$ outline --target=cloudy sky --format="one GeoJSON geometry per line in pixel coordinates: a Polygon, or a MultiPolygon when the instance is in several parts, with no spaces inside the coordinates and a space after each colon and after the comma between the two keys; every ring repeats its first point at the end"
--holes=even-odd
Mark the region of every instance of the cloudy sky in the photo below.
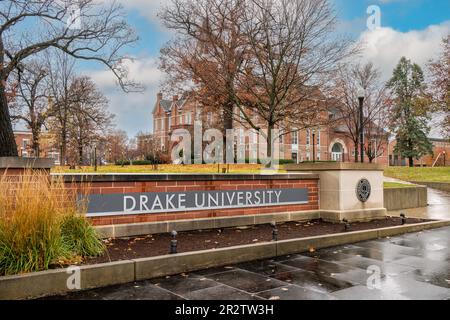
{"type": "MultiPolygon", "coordinates": [[[[362,56],[363,60],[372,61],[382,72],[385,79],[389,78],[395,65],[403,55],[423,66],[439,52],[441,39],[450,32],[450,0],[329,0],[333,2],[340,19],[339,30],[350,35],[356,40],[361,40],[366,45],[362,56]],[[377,5],[381,10],[381,27],[370,31],[367,26],[368,15],[367,10],[370,5],[377,5]]],[[[134,62],[129,64],[130,77],[145,84],[145,92],[125,94],[118,89],[111,74],[103,70],[84,66],[80,66],[81,71],[91,76],[109,99],[111,111],[116,114],[117,127],[126,131],[131,136],[140,131],[151,132],[152,128],[152,122],[151,113],[163,74],[157,68],[159,49],[173,36],[170,32],[164,29],[156,16],[159,9],[165,1],[157,0],[117,0],[122,3],[128,15],[128,21],[135,29],[140,39],[138,44],[129,50],[129,54],[136,58],[134,62]]]]}

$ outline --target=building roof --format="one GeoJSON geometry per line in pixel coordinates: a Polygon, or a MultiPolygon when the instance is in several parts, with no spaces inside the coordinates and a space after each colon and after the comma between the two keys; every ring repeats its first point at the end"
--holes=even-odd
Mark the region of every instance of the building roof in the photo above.
{"type": "Polygon", "coordinates": [[[162,107],[165,112],[169,112],[171,111],[172,101],[170,100],[161,100],[160,102],[160,106],[162,107]]]}

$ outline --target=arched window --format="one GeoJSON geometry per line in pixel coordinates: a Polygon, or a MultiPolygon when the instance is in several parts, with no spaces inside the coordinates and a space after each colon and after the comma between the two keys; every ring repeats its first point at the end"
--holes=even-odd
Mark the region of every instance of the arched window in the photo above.
{"type": "Polygon", "coordinates": [[[342,162],[343,160],[344,149],[341,143],[337,142],[333,145],[332,150],[332,159],[333,161],[342,162]]]}

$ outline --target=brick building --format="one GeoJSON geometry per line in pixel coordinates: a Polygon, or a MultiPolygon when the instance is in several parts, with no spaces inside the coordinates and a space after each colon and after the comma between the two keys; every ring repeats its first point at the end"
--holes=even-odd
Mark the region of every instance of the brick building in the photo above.
{"type": "MultiPolygon", "coordinates": [[[[60,165],[60,153],[56,143],[53,135],[48,133],[42,133],[40,140],[40,151],[39,156],[42,158],[49,158],[54,159],[56,165],[60,165]]],[[[14,131],[15,140],[17,145],[19,157],[34,157],[34,152],[32,148],[32,135],[31,131],[14,131]]]]}
{"type": "MultiPolygon", "coordinates": [[[[450,140],[441,138],[429,138],[433,146],[433,154],[425,156],[415,161],[414,166],[424,166],[428,167],[439,166],[450,166],[450,140]]],[[[408,166],[409,164],[408,159],[397,156],[394,151],[396,144],[395,140],[389,143],[389,165],[394,166],[408,166]]]]}
{"type": "MultiPolygon", "coordinates": [[[[312,161],[313,157],[318,161],[336,161],[351,162],[355,161],[355,149],[354,144],[350,138],[344,125],[338,123],[334,126],[318,127],[313,129],[299,130],[292,129],[285,135],[281,136],[279,143],[280,147],[280,158],[284,160],[292,160],[299,162],[312,161]]],[[[170,99],[164,99],[162,94],[158,93],[156,102],[153,111],[153,131],[162,151],[170,153],[172,145],[170,138],[172,131],[181,128],[191,131],[196,120],[200,120],[205,128],[221,128],[219,121],[219,115],[214,111],[203,109],[198,102],[191,98],[174,96],[170,99]]],[[[386,139],[381,138],[370,141],[377,150],[378,154],[374,162],[387,165],[389,161],[386,139]]],[[[252,135],[248,135],[240,144],[246,143],[246,158],[253,159],[257,151],[250,146],[257,141],[253,141],[252,135]]],[[[244,128],[241,123],[235,121],[233,128],[244,128]]],[[[322,116],[333,117],[332,113],[322,116]]]]}

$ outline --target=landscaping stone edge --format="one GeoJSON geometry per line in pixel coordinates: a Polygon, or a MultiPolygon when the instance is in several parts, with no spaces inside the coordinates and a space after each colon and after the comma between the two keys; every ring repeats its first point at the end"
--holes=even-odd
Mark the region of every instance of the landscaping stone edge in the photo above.
{"type": "MultiPolygon", "coordinates": [[[[80,274],[80,290],[84,290],[126,283],[199,270],[207,268],[224,266],[243,262],[269,258],[319,249],[398,235],[408,233],[450,226],[450,220],[439,221],[352,232],[336,234],[247,245],[153,257],[82,266],[77,269],[80,274]]],[[[28,299],[61,294],[70,292],[67,285],[74,273],[73,269],[64,268],[20,275],[0,277],[0,299],[4,300],[21,299],[28,299]]]]}

